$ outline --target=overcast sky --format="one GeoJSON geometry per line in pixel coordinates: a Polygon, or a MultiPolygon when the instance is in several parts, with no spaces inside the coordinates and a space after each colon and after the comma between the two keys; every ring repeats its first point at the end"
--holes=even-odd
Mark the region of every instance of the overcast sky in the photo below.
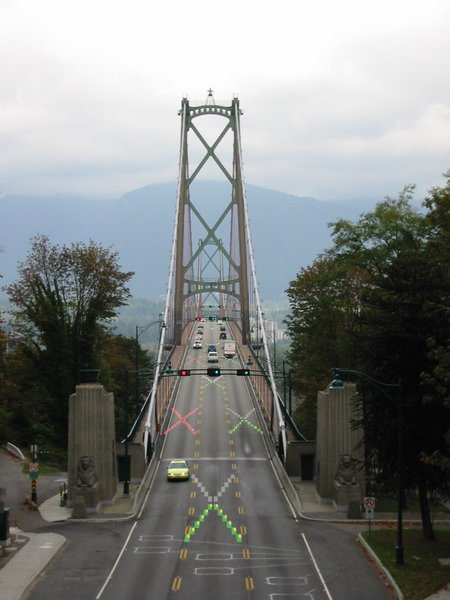
{"type": "Polygon", "coordinates": [[[229,104],[236,94],[244,114],[241,121],[245,176],[247,183],[321,199],[351,199],[395,195],[407,183],[417,183],[417,195],[422,197],[431,186],[443,184],[442,174],[450,168],[450,2],[446,0],[308,0],[242,0],[214,1],[149,0],[0,0],[0,194],[34,193],[114,198],[146,184],[177,180],[180,122],[177,115],[183,95],[193,104],[204,102],[211,86],[217,104],[229,104]]]}

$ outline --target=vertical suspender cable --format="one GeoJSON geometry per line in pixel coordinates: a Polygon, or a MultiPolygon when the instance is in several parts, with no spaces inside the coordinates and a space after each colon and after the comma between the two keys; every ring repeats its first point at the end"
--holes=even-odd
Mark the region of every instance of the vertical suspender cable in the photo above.
{"type": "MultiPolygon", "coordinates": [[[[185,130],[187,110],[187,101],[183,101],[182,108],[180,153],[179,164],[179,171],[176,210],[172,245],[168,284],[164,312],[164,322],[167,326],[168,322],[170,305],[175,269],[177,242],[177,229],[181,198],[181,186],[184,175],[184,170],[186,147],[186,141],[185,130]]],[[[154,414],[154,408],[156,400],[156,394],[161,367],[164,346],[167,327],[161,330],[157,359],[157,363],[155,368],[153,385],[150,394],[150,399],[149,408],[146,421],[144,428],[144,455],[146,459],[148,455],[147,452],[149,440],[149,436],[152,428],[152,418],[154,414]]],[[[154,429],[156,432],[156,423],[154,423],[154,429]]]]}
{"type": "MultiPolygon", "coordinates": [[[[271,364],[269,358],[269,353],[265,329],[262,325],[261,330],[264,350],[267,360],[267,364],[274,405],[277,412],[279,426],[282,436],[283,456],[285,461],[287,454],[287,444],[286,429],[280,406],[278,400],[278,395],[276,387],[271,364]]],[[[246,235],[248,244],[250,265],[252,281],[254,288],[256,299],[257,310],[259,322],[263,323],[263,317],[262,313],[256,274],[249,224],[245,187],[241,180],[242,190],[242,194],[244,205],[244,211],[246,235]]],[[[240,169],[241,177],[243,172],[241,143],[240,134],[240,114],[238,104],[234,99],[236,120],[236,132],[238,151],[238,158],[240,165],[240,169]]]]}

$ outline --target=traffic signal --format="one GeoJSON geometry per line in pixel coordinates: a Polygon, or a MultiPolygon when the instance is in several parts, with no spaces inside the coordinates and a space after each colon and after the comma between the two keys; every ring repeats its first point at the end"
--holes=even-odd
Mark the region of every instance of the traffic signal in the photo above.
{"type": "Polygon", "coordinates": [[[191,375],[191,371],[187,369],[183,369],[178,371],[179,375],[183,377],[185,376],[189,376],[191,375]]]}
{"type": "Polygon", "coordinates": [[[200,317],[198,315],[196,318],[196,321],[200,321],[200,317]]]}
{"type": "Polygon", "coordinates": [[[207,367],[207,374],[211,377],[216,377],[220,376],[220,368],[213,368],[209,367],[208,369],[207,367]]]}
{"type": "Polygon", "coordinates": [[[249,369],[237,369],[236,374],[239,376],[249,376],[250,374],[250,373],[249,369]]]}
{"type": "Polygon", "coordinates": [[[226,316],[222,319],[225,321],[229,321],[229,317],[227,316],[226,316]]]}
{"type": "Polygon", "coordinates": [[[209,316],[209,320],[211,321],[215,321],[216,317],[214,316],[209,316]]]}

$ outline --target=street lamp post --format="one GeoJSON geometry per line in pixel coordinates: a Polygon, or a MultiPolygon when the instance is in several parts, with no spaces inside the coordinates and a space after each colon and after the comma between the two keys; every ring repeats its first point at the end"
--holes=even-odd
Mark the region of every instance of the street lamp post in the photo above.
{"type": "Polygon", "coordinates": [[[390,383],[382,382],[366,374],[356,370],[340,368],[333,369],[334,375],[334,379],[331,385],[332,388],[343,388],[343,383],[341,377],[342,374],[348,374],[367,382],[375,387],[386,397],[392,401],[392,397],[382,388],[394,389],[398,389],[398,422],[397,427],[398,459],[398,472],[397,476],[398,496],[397,535],[397,544],[395,550],[395,561],[397,565],[404,565],[404,559],[402,515],[403,505],[403,409],[403,405],[401,385],[401,380],[396,383],[390,383]]]}
{"type": "Polygon", "coordinates": [[[159,313],[159,318],[156,320],[144,326],[140,327],[136,325],[135,342],[135,397],[136,411],[139,403],[139,374],[138,376],[139,368],[139,345],[138,341],[140,335],[153,326],[159,323],[160,329],[159,337],[161,337],[161,329],[165,327],[165,323],[162,321],[163,313],[159,313]]]}
{"type": "Polygon", "coordinates": [[[129,386],[129,374],[127,368],[126,372],[125,387],[125,475],[124,486],[123,491],[124,495],[129,495],[129,475],[128,442],[128,408],[129,386]]]}

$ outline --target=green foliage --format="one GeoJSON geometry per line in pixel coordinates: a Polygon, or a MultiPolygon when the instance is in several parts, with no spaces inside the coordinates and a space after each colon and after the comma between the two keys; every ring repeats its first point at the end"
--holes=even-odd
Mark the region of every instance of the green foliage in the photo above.
{"type": "Polygon", "coordinates": [[[145,398],[145,393],[148,389],[146,373],[151,372],[155,357],[138,344],[138,380],[136,389],[136,343],[135,339],[109,333],[105,340],[105,350],[101,365],[101,383],[110,391],[114,393],[115,406],[116,436],[118,440],[123,439],[126,435],[125,412],[126,400],[128,391],[128,433],[137,416],[145,398]],[[139,394],[136,399],[136,390],[139,394]]]}
{"type": "MultiPolygon", "coordinates": [[[[446,187],[433,189],[425,203],[428,213],[422,215],[409,205],[414,188],[408,185],[396,200],[388,199],[378,204],[374,211],[361,216],[355,224],[342,219],[332,225],[334,245],[306,269],[302,269],[287,291],[292,311],[287,323],[292,342],[289,359],[293,369],[296,390],[308,400],[305,406],[310,410],[319,389],[323,389],[330,380],[330,368],[340,366],[362,371],[380,381],[394,383],[401,380],[403,403],[404,477],[407,490],[419,490],[425,538],[433,538],[428,502],[429,492],[449,496],[449,390],[448,386],[450,325],[450,190],[448,174],[446,187]]],[[[394,390],[390,400],[371,385],[360,385],[359,417],[355,424],[363,425],[368,468],[380,490],[393,491],[397,478],[398,427],[398,397],[394,390]]]]}
{"type": "Polygon", "coordinates": [[[440,530],[436,532],[436,541],[432,543],[425,543],[417,529],[404,530],[405,565],[396,565],[395,560],[396,533],[395,529],[381,529],[376,531],[362,533],[365,541],[369,544],[393,577],[400,589],[405,600],[422,600],[445,588],[450,580],[448,566],[444,566],[439,563],[439,558],[447,557],[450,541],[450,531],[440,530]]]}
{"type": "Polygon", "coordinates": [[[12,416],[12,422],[20,443],[25,436],[29,439],[30,422],[37,423],[37,435],[48,436],[47,442],[63,448],[66,444],[68,400],[80,380],[80,369],[97,367],[103,360],[106,342],[106,324],[115,317],[119,308],[125,305],[130,295],[126,284],[133,274],[120,272],[117,253],[91,242],[87,245],[82,243],[67,246],[51,245],[47,236],[36,236],[31,241],[31,249],[25,261],[18,266],[19,279],[7,288],[17,333],[16,345],[4,361],[4,375],[7,381],[2,404],[12,416]]]}
{"type": "Polygon", "coordinates": [[[313,440],[316,438],[317,416],[317,402],[315,398],[310,397],[306,397],[296,408],[293,412],[293,418],[296,425],[300,432],[309,440],[313,440]]]}
{"type": "Polygon", "coordinates": [[[334,365],[353,362],[355,353],[352,335],[357,324],[356,318],[359,308],[361,290],[364,276],[354,269],[343,268],[337,259],[321,254],[310,267],[302,269],[295,280],[291,282],[287,292],[290,301],[292,314],[286,320],[288,332],[291,338],[291,345],[288,358],[293,368],[293,380],[294,388],[298,394],[314,400],[319,389],[323,389],[330,378],[330,371],[334,365]]]}

